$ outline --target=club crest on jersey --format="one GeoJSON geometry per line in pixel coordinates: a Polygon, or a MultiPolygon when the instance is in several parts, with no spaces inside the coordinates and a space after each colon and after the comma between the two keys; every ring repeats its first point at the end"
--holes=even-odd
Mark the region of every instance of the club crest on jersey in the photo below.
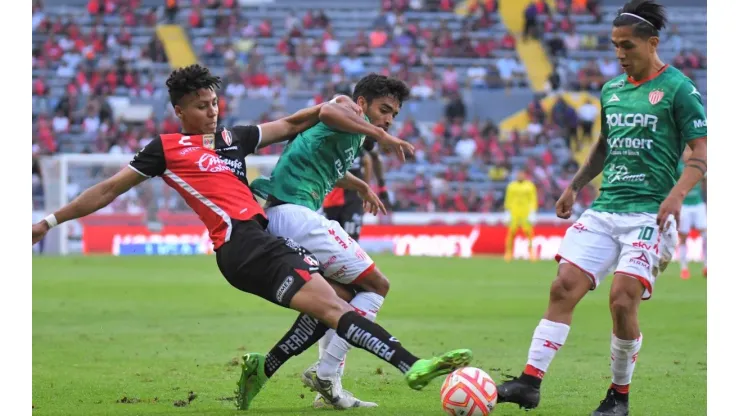
{"type": "Polygon", "coordinates": [[[664,92],[659,90],[654,90],[649,93],[649,102],[654,105],[655,105],[661,101],[664,96],[664,92]]]}
{"type": "Polygon", "coordinates": [[[212,150],[216,149],[215,148],[215,136],[212,134],[207,134],[202,136],[202,139],[203,147],[212,150]]]}
{"type": "Polygon", "coordinates": [[[227,146],[231,146],[233,141],[232,138],[231,132],[226,129],[225,129],[221,131],[222,138],[227,146]]]}

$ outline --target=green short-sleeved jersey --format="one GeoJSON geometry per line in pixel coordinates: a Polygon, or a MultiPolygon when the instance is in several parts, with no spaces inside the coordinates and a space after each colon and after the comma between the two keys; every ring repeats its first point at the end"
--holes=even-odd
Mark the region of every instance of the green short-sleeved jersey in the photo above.
{"type": "Polygon", "coordinates": [[[625,73],[604,84],[601,95],[601,132],[607,143],[607,152],[600,195],[593,203],[592,210],[608,212],[642,212],[657,213],[660,205],[677,181],[678,175],[677,167],[686,144],[693,139],[706,137],[706,115],[701,96],[694,83],[676,68],[668,65],[653,78],[638,83],[630,80],[625,73]]]}
{"type": "Polygon", "coordinates": [[[365,139],[364,135],[335,131],[321,121],[289,142],[273,170],[270,178],[261,177],[253,181],[250,186],[254,194],[266,199],[270,195],[284,202],[305,206],[315,211],[320,208],[326,195],[332,190],[338,180],[346,174],[365,139]]]}

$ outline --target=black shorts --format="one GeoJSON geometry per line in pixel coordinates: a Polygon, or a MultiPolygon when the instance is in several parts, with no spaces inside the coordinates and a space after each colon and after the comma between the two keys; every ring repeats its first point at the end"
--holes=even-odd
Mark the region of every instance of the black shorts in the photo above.
{"type": "Polygon", "coordinates": [[[324,208],[325,215],[327,219],[338,222],[342,228],[346,231],[348,235],[356,241],[359,241],[361,230],[363,223],[364,210],[361,200],[344,205],[324,208]]]}
{"type": "Polygon", "coordinates": [[[219,248],[216,253],[217,263],[222,274],[231,285],[243,291],[254,294],[281,306],[289,307],[292,298],[311,278],[312,273],[321,272],[319,262],[315,256],[292,240],[270,235],[265,228],[265,223],[257,219],[245,221],[232,220],[232,229],[230,240],[219,248]]]}

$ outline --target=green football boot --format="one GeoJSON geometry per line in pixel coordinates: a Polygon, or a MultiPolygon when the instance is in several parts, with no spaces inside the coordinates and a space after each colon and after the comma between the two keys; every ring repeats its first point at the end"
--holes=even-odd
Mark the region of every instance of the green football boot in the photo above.
{"type": "Polygon", "coordinates": [[[248,353],[243,356],[243,361],[241,375],[240,379],[237,384],[236,397],[236,405],[239,410],[247,410],[251,403],[267,381],[269,380],[264,371],[265,363],[265,356],[257,353],[248,353]]]}
{"type": "Polygon", "coordinates": [[[428,359],[420,359],[406,372],[405,377],[407,383],[412,389],[419,390],[424,387],[435,378],[450,373],[458,368],[466,367],[472,359],[472,351],[468,349],[457,349],[449,352],[441,356],[428,359]]]}

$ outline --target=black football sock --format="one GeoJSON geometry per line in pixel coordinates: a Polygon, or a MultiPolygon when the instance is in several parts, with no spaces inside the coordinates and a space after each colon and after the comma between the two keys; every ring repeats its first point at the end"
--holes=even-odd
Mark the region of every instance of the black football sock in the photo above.
{"type": "Polygon", "coordinates": [[[336,332],[342,338],[355,347],[361,348],[375,355],[393,365],[403,373],[406,373],[409,369],[418,359],[401,345],[399,341],[379,325],[359,315],[358,313],[352,311],[346,313],[340,318],[336,332]]]}
{"type": "Polygon", "coordinates": [[[320,340],[329,328],[324,324],[313,318],[305,314],[300,314],[291,328],[266,356],[265,363],[265,374],[270,377],[286,362],[291,358],[299,355],[320,340]]]}

